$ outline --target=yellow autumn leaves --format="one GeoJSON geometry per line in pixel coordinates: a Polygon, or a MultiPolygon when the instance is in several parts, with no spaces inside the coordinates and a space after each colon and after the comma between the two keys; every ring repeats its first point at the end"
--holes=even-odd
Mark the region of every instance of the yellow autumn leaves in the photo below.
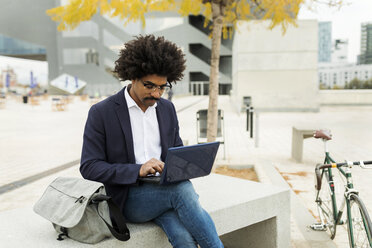
{"type": "MultiPolygon", "coordinates": [[[[206,19],[205,27],[212,18],[211,3],[202,3],[202,0],[101,0],[70,0],[67,5],[54,8],[46,11],[53,20],[59,23],[58,30],[62,30],[73,29],[80,24],[80,22],[90,20],[98,11],[102,15],[107,15],[111,17],[120,17],[123,21],[123,25],[133,22],[140,21],[145,25],[145,14],[151,12],[158,12],[173,11],[177,12],[182,16],[202,14],[206,19]]],[[[223,18],[223,34],[224,38],[231,36],[238,20],[250,20],[258,17],[261,19],[272,19],[271,28],[281,23],[285,27],[289,23],[293,23],[304,0],[262,0],[258,1],[236,0],[228,0],[225,12],[223,18]]]]}

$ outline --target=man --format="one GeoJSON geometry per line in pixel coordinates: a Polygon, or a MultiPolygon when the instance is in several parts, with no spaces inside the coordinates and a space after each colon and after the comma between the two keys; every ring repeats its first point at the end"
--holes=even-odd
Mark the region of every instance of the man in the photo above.
{"type": "Polygon", "coordinates": [[[178,121],[174,106],[171,102],[161,98],[162,93],[174,82],[182,79],[185,66],[184,54],[176,45],[166,40],[162,37],[156,38],[152,35],[141,36],[125,44],[116,63],[115,70],[121,80],[132,80],[131,84],[123,89],[118,93],[95,105],[90,109],[85,129],[80,171],[84,178],[104,183],[107,192],[119,206],[128,221],[138,223],[153,221],[163,229],[173,247],[197,247],[197,243],[202,247],[223,247],[217,233],[213,222],[209,215],[199,204],[198,197],[190,181],[186,181],[166,186],[139,182],[139,178],[152,174],[162,172],[168,148],[183,145],[179,132],[178,121]]]}

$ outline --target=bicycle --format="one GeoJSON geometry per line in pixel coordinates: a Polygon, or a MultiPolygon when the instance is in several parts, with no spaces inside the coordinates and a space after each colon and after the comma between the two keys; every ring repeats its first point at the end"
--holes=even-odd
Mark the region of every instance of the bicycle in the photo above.
{"type": "Polygon", "coordinates": [[[323,139],[325,150],[325,158],[323,164],[317,164],[315,170],[315,177],[316,199],[317,208],[320,219],[320,223],[316,223],[310,226],[314,230],[323,231],[327,231],[331,238],[334,239],[337,225],[346,224],[341,219],[345,206],[347,211],[346,222],[348,229],[349,244],[351,248],[372,247],[372,224],[367,210],[356,189],[354,189],[351,170],[353,166],[358,166],[364,169],[371,169],[372,166],[365,166],[372,163],[372,161],[349,162],[337,163],[332,159],[328,151],[327,142],[333,138],[329,130],[319,130],[314,133],[314,138],[323,139]],[[342,177],[346,179],[344,195],[341,204],[337,205],[335,190],[336,186],[334,182],[334,171],[338,171],[342,177]]]}

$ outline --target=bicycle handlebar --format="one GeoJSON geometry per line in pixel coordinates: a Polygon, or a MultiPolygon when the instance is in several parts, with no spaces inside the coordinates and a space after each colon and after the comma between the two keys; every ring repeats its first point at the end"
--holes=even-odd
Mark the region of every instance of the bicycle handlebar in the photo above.
{"type": "Polygon", "coordinates": [[[353,165],[357,165],[364,169],[372,169],[372,166],[365,166],[371,164],[372,164],[372,161],[359,161],[355,162],[348,161],[341,163],[323,164],[317,164],[315,169],[316,181],[317,179],[316,189],[319,190],[321,189],[321,169],[330,168],[348,167],[352,167],[353,165]]]}
{"type": "Polygon", "coordinates": [[[371,164],[372,164],[372,161],[355,161],[357,162],[345,161],[347,162],[340,163],[322,164],[317,164],[316,166],[316,170],[318,170],[326,168],[331,168],[348,167],[352,167],[353,165],[357,165],[364,169],[372,169],[372,166],[365,166],[371,164]]]}

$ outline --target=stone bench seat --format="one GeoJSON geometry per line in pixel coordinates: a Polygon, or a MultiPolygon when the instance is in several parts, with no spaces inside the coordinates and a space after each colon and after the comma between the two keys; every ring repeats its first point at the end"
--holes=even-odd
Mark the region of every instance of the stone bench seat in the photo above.
{"type": "MultiPolygon", "coordinates": [[[[210,214],[216,225],[217,231],[226,247],[271,248],[275,247],[286,248],[290,247],[290,190],[273,186],[215,174],[209,176],[192,180],[195,190],[199,194],[201,204],[210,214]]],[[[82,247],[124,247],[128,248],[157,247],[171,247],[164,232],[153,223],[135,224],[128,224],[131,234],[131,239],[125,243],[112,238],[93,245],[84,244],[68,239],[57,241],[57,234],[52,227],[51,223],[34,213],[31,206],[24,208],[0,212],[0,243],[2,248],[27,246],[28,248],[55,247],[77,248],[82,247]]]]}
{"type": "Polygon", "coordinates": [[[316,129],[307,127],[292,127],[292,151],[291,149],[292,158],[297,162],[302,162],[303,154],[303,141],[304,139],[313,137],[313,133],[314,133],[316,129]]]}

